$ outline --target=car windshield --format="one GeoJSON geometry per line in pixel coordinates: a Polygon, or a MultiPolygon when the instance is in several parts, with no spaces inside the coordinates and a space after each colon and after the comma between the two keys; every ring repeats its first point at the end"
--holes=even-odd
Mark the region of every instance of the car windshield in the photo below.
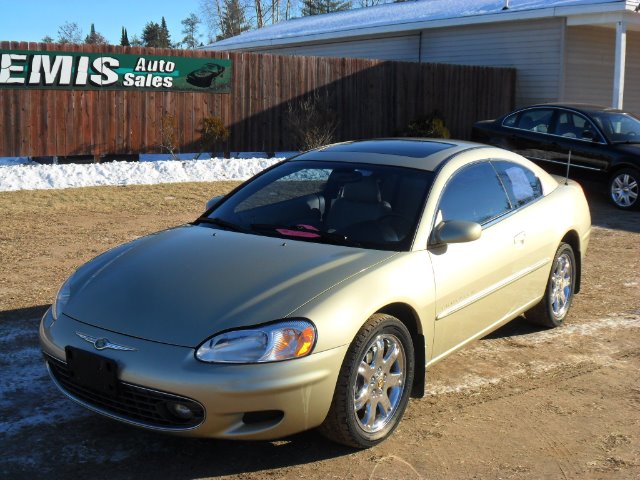
{"type": "Polygon", "coordinates": [[[634,115],[629,113],[613,112],[597,112],[592,114],[593,119],[603,131],[610,142],[615,143],[640,143],[640,120],[634,115]]]}
{"type": "Polygon", "coordinates": [[[365,248],[402,251],[410,248],[422,209],[434,176],[433,172],[399,167],[328,161],[307,161],[299,160],[282,163],[249,181],[194,223],[200,225],[258,235],[273,236],[304,241],[335,244],[365,248]]]}

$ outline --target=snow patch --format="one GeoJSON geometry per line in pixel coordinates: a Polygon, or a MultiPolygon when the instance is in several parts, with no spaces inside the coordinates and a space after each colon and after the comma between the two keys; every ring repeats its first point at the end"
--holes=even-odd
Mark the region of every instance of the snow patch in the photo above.
{"type": "Polygon", "coordinates": [[[206,182],[226,180],[246,180],[283,159],[284,158],[259,158],[237,159],[214,158],[205,160],[163,161],[147,162],[113,162],[89,164],[41,165],[18,164],[0,168],[0,191],[47,189],[111,185],[132,185],[185,182],[206,182]]]}
{"type": "Polygon", "coordinates": [[[589,321],[579,324],[568,324],[559,328],[539,332],[531,335],[518,337],[516,341],[520,344],[534,346],[542,343],[553,342],[556,338],[568,337],[576,335],[583,336],[592,336],[607,328],[640,328],[640,316],[634,315],[623,316],[611,315],[611,316],[593,321],[589,321]]]}
{"type": "MultiPolygon", "coordinates": [[[[475,374],[466,374],[456,384],[451,384],[444,380],[431,381],[427,383],[427,395],[432,396],[460,393],[478,390],[502,383],[512,378],[526,374],[541,375],[568,364],[577,364],[585,362],[609,365],[614,361],[612,356],[616,353],[615,346],[602,346],[597,353],[579,354],[569,354],[564,357],[562,362],[531,361],[524,365],[501,369],[501,377],[485,377],[475,374]]],[[[640,315],[611,316],[582,324],[570,324],[559,328],[511,338],[521,346],[535,346],[545,343],[557,343],[559,339],[569,339],[576,336],[597,336],[602,329],[629,328],[640,328],[640,315]]],[[[496,351],[511,348],[495,340],[491,340],[476,347],[482,350],[496,351]]]]}

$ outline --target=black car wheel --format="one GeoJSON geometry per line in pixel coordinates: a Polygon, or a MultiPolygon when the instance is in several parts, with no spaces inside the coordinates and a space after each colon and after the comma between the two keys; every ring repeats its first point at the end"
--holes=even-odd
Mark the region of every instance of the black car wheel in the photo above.
{"type": "Polygon", "coordinates": [[[619,208],[626,210],[635,210],[640,209],[640,201],[639,197],[640,185],[640,171],[630,168],[625,168],[615,172],[611,177],[609,183],[609,191],[612,202],[619,208]]]}
{"type": "Polygon", "coordinates": [[[368,448],[380,443],[390,435],[398,425],[405,411],[412,387],[415,364],[413,344],[410,334],[405,325],[396,318],[385,314],[374,314],[364,325],[354,339],[349,348],[340,371],[332,403],[327,417],[320,428],[321,433],[331,440],[356,448],[368,448]]]}

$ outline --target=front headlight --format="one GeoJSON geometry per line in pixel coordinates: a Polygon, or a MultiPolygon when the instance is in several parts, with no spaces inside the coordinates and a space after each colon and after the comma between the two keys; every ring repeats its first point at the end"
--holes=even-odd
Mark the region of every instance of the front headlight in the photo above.
{"type": "Polygon", "coordinates": [[[62,313],[63,308],[65,307],[69,299],[70,295],[70,284],[74,274],[72,274],[63,284],[60,288],[53,303],[52,308],[52,312],[53,320],[56,321],[62,313]]]}
{"type": "Polygon", "coordinates": [[[316,327],[308,320],[292,320],[274,323],[247,329],[230,331],[216,335],[205,341],[196,351],[196,358],[204,362],[217,363],[256,363],[273,362],[303,357],[310,354],[316,341],[316,327]]]}

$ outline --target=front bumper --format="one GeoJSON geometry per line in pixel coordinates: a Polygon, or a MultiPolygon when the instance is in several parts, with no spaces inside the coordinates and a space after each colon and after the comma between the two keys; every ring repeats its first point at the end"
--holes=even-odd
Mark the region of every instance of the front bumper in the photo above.
{"type": "Polygon", "coordinates": [[[129,385],[189,398],[203,406],[205,412],[203,422],[193,428],[164,428],[141,421],[137,421],[79,398],[54,379],[54,383],[69,397],[84,406],[107,416],[145,428],[191,436],[242,439],[275,439],[315,427],[322,423],[330,406],[338,375],[348,345],[313,354],[305,358],[268,364],[236,365],[207,364],[194,359],[194,349],[151,342],[111,332],[82,323],[63,315],[54,323],[50,310],[42,318],[39,332],[41,347],[46,356],[65,362],[65,347],[69,346],[99,354],[116,362],[119,381],[129,385]],[[92,344],[78,336],[77,332],[97,338],[108,338],[110,342],[131,347],[135,351],[123,351],[108,349],[97,352],[92,344]],[[272,418],[259,416],[261,412],[283,412],[272,418]]]}

